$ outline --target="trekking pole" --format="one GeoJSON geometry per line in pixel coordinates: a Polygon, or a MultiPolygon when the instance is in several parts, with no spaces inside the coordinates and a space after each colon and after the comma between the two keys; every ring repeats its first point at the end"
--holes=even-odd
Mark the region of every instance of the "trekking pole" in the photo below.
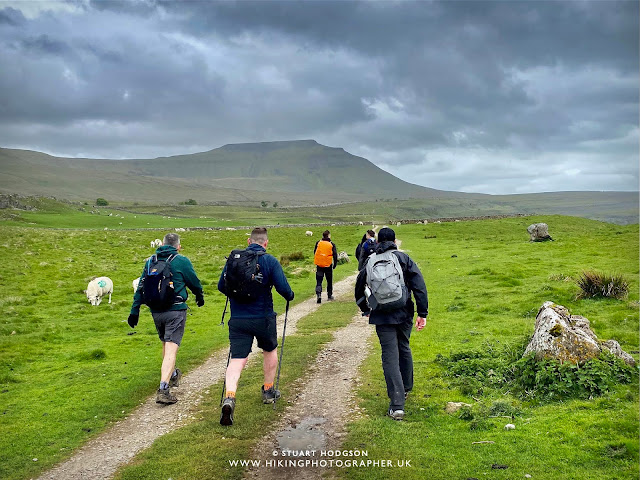
{"type": "MultiPolygon", "coordinates": [[[[284,324],[283,329],[282,342],[279,360],[278,365],[277,376],[275,389],[276,393],[278,390],[280,374],[284,347],[287,321],[289,306],[289,300],[286,304],[284,324]]],[[[273,411],[276,407],[277,396],[275,395],[273,405],[273,411]]]]}
{"type": "Polygon", "coordinates": [[[222,405],[226,391],[226,374],[230,361],[231,353],[231,349],[229,349],[228,357],[226,366],[224,374],[224,379],[222,391],[221,395],[220,406],[222,406],[222,405]]]}
{"type": "Polygon", "coordinates": [[[227,296],[225,305],[222,316],[221,321],[222,322],[218,325],[221,326],[225,325],[224,324],[224,319],[227,309],[227,308],[229,301],[229,297],[227,296]]]}

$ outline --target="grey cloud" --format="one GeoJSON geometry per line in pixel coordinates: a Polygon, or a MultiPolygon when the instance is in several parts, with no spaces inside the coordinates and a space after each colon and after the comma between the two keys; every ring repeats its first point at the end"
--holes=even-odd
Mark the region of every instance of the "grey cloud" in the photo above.
{"type": "MultiPolygon", "coordinates": [[[[637,168],[629,170],[626,164],[637,155],[638,119],[638,2],[618,2],[248,2],[73,1],[67,9],[49,10],[25,17],[17,6],[0,8],[0,145],[37,149],[64,155],[148,157],[205,150],[228,143],[311,138],[365,157],[410,181],[420,178],[424,185],[447,189],[486,185],[482,191],[530,188],[536,181],[516,186],[515,178],[529,171],[541,176],[555,153],[595,164],[608,160],[622,175],[601,178],[610,185],[637,188],[637,168]],[[464,155],[475,151],[472,161],[464,155]]],[[[597,183],[597,177],[585,174],[572,184],[597,183]]]]}

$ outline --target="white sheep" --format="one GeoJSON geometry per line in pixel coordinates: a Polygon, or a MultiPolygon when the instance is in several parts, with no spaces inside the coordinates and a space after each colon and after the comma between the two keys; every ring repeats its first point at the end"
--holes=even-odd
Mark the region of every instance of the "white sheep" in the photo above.
{"type": "Polygon", "coordinates": [[[160,247],[162,245],[162,241],[159,239],[155,239],[152,243],[152,247],[160,247]]]}
{"type": "Polygon", "coordinates": [[[361,220],[358,224],[361,226],[365,225],[364,224],[361,220]]]}
{"type": "Polygon", "coordinates": [[[111,279],[107,277],[99,277],[90,281],[85,292],[88,300],[92,306],[96,306],[100,304],[101,300],[104,295],[109,294],[109,299],[108,303],[111,303],[111,296],[113,292],[113,283],[111,279]]]}
{"type": "Polygon", "coordinates": [[[235,231],[236,229],[237,228],[230,227],[226,227],[226,231],[235,231]]]}
{"type": "Polygon", "coordinates": [[[187,230],[184,228],[175,228],[175,231],[178,232],[184,232],[187,230]]]}
{"type": "Polygon", "coordinates": [[[140,280],[139,276],[132,281],[132,283],[134,294],[137,290],[139,285],[140,280]]]}
{"type": "Polygon", "coordinates": [[[311,231],[306,231],[305,234],[307,236],[312,236],[313,234],[313,232],[311,231]]]}
{"type": "Polygon", "coordinates": [[[400,226],[403,224],[401,222],[397,222],[396,225],[396,226],[400,226]]]}

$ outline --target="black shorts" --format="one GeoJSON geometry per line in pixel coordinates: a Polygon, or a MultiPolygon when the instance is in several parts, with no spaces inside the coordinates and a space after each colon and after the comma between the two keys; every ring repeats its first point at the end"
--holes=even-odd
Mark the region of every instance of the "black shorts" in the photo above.
{"type": "Polygon", "coordinates": [[[231,358],[246,358],[251,353],[254,336],[257,340],[258,347],[267,352],[274,350],[278,345],[277,340],[276,319],[275,315],[265,318],[231,318],[228,323],[229,327],[229,336],[231,352],[231,358]]]}
{"type": "Polygon", "coordinates": [[[187,310],[180,310],[161,312],[152,314],[158,335],[161,341],[166,342],[171,342],[180,345],[184,332],[186,320],[187,310]]]}

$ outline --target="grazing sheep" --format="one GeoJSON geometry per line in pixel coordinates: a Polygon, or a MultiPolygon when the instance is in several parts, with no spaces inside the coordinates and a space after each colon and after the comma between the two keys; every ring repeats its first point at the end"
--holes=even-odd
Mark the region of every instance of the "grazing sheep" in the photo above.
{"type": "Polygon", "coordinates": [[[101,300],[104,295],[109,294],[109,299],[108,303],[111,303],[111,296],[113,292],[113,283],[111,279],[107,277],[99,277],[90,281],[85,292],[88,300],[92,306],[96,306],[100,304],[101,300]]]}
{"type": "Polygon", "coordinates": [[[139,285],[140,280],[139,276],[132,281],[132,283],[134,294],[137,290],[139,285]]]}
{"type": "Polygon", "coordinates": [[[153,243],[152,247],[160,247],[162,245],[162,241],[160,239],[156,239],[151,243],[153,243]]]}
{"type": "Polygon", "coordinates": [[[401,222],[397,222],[396,225],[396,226],[400,226],[403,224],[401,222]]]}
{"type": "Polygon", "coordinates": [[[184,232],[187,230],[184,228],[175,228],[175,231],[178,232],[184,232]]]}
{"type": "Polygon", "coordinates": [[[361,226],[365,225],[364,224],[361,220],[358,224],[361,226]]]}
{"type": "Polygon", "coordinates": [[[312,236],[313,234],[313,232],[311,231],[306,231],[305,234],[307,236],[312,236]]]}
{"type": "Polygon", "coordinates": [[[226,227],[226,230],[229,231],[235,231],[236,229],[237,228],[230,227],[226,227]]]}

